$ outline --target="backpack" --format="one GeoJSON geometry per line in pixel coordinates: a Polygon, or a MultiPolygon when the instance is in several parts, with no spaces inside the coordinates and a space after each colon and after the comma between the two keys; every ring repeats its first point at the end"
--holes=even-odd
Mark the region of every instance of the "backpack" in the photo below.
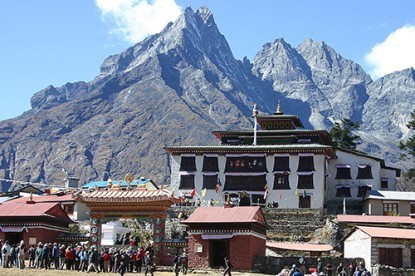
{"type": "Polygon", "coordinates": [[[8,253],[7,252],[7,250],[4,246],[2,252],[4,254],[8,253]]]}

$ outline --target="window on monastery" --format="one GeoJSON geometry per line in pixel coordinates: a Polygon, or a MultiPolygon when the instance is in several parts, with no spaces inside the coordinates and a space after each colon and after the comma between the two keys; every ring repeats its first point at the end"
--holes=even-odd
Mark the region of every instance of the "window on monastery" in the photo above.
{"type": "Polygon", "coordinates": [[[66,204],[62,206],[64,207],[63,208],[65,212],[69,215],[72,215],[74,211],[74,204],[66,204]]]}
{"type": "Polygon", "coordinates": [[[415,214],[415,202],[411,202],[410,205],[410,214],[415,214]]]}
{"type": "Polygon", "coordinates": [[[337,164],[336,167],[337,167],[337,171],[335,179],[352,179],[351,174],[351,166],[348,164],[337,164]]]}
{"type": "Polygon", "coordinates": [[[300,195],[299,198],[299,208],[311,208],[311,196],[307,195],[306,196],[302,195],[300,195]]]}
{"type": "Polygon", "coordinates": [[[351,197],[350,187],[351,188],[349,185],[339,185],[335,188],[337,188],[336,195],[336,197],[351,197]]]}
{"type": "Polygon", "coordinates": [[[388,187],[388,180],[390,179],[386,178],[381,178],[381,189],[387,189],[388,187]]]}
{"type": "Polygon", "coordinates": [[[208,156],[204,156],[203,163],[203,172],[219,172],[218,165],[218,157],[214,156],[215,157],[208,156]]]}
{"type": "Polygon", "coordinates": [[[372,189],[372,186],[370,185],[360,185],[358,188],[358,192],[357,197],[363,197],[365,196],[367,191],[372,189]]]}
{"type": "Polygon", "coordinates": [[[278,173],[274,174],[274,182],[273,189],[290,189],[289,180],[289,174],[287,173],[278,173]]]}
{"type": "Polygon", "coordinates": [[[387,265],[399,268],[403,267],[402,254],[403,249],[401,248],[386,248],[380,247],[379,249],[378,247],[379,257],[379,262],[377,262],[381,265],[387,265]]]}
{"type": "Polygon", "coordinates": [[[298,177],[298,184],[297,188],[300,189],[314,189],[313,180],[313,174],[299,174],[298,177]]]}
{"type": "Polygon", "coordinates": [[[192,174],[188,175],[181,175],[180,178],[180,184],[179,189],[194,189],[195,186],[194,181],[194,175],[192,174]]]}
{"type": "Polygon", "coordinates": [[[265,175],[253,176],[245,176],[247,175],[240,176],[230,175],[226,175],[225,183],[224,188],[225,191],[264,191],[264,188],[266,184],[266,180],[265,175]]]}
{"type": "Polygon", "coordinates": [[[277,172],[290,171],[289,160],[289,156],[276,156],[274,159],[274,165],[273,172],[277,172]]]}
{"type": "Polygon", "coordinates": [[[239,157],[227,157],[226,163],[225,172],[267,172],[266,164],[266,160],[265,156],[258,157],[246,156],[243,156],[239,157]]]}
{"type": "Polygon", "coordinates": [[[383,215],[394,215],[398,214],[398,203],[396,202],[384,202],[383,205],[383,215]]]}
{"type": "Polygon", "coordinates": [[[252,200],[251,205],[256,206],[260,205],[263,206],[265,205],[265,200],[263,195],[261,194],[253,194],[252,196],[252,200]]]}
{"type": "Polygon", "coordinates": [[[371,168],[371,165],[365,164],[359,164],[358,167],[358,173],[356,178],[359,179],[373,179],[371,168]]]}
{"type": "Polygon", "coordinates": [[[313,156],[299,156],[299,164],[297,172],[298,171],[302,172],[309,171],[313,171],[315,170],[314,165],[314,161],[313,156]]]}
{"type": "Polygon", "coordinates": [[[196,171],[196,167],[195,158],[196,160],[195,156],[182,156],[181,159],[180,171],[188,171],[192,172],[196,171]]]}
{"type": "Polygon", "coordinates": [[[214,175],[204,175],[203,178],[203,188],[201,189],[214,190],[215,190],[217,182],[218,182],[218,175],[216,174],[214,175]]]}

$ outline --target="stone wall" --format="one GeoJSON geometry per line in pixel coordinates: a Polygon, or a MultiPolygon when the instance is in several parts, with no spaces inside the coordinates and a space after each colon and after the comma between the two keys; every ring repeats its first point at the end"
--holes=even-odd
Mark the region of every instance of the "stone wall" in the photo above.
{"type": "Polygon", "coordinates": [[[411,276],[415,275],[415,269],[404,269],[400,268],[398,269],[393,267],[381,265],[375,265],[373,266],[372,267],[372,276],[411,276]]]}
{"type": "MultiPolygon", "coordinates": [[[[267,257],[256,256],[254,259],[254,267],[253,272],[260,273],[271,274],[276,275],[285,267],[291,268],[294,263],[299,267],[299,257],[277,257],[265,256],[267,257]]],[[[325,258],[321,257],[324,266],[330,263],[334,269],[342,262],[345,267],[352,263],[357,265],[362,259],[330,258],[325,258]]],[[[316,268],[318,263],[316,257],[308,257],[305,264],[307,270],[310,268],[316,268]]]]}
{"type": "Polygon", "coordinates": [[[266,218],[267,222],[271,228],[267,230],[268,239],[275,241],[289,241],[308,242],[312,237],[315,230],[324,226],[326,217],[322,213],[322,209],[282,209],[264,208],[263,211],[266,218]]]}

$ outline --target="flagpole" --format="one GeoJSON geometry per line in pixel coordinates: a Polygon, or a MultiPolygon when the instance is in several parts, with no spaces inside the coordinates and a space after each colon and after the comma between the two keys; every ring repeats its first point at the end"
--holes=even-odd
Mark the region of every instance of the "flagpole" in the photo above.
{"type": "Polygon", "coordinates": [[[258,125],[257,120],[258,111],[255,103],[253,109],[254,125],[254,138],[253,145],[257,145],[257,123],[258,125]]]}

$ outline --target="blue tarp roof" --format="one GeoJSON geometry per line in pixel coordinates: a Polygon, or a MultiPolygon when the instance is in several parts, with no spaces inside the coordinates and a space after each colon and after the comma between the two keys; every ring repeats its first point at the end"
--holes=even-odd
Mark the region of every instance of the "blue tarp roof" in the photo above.
{"type": "MultiPolygon", "coordinates": [[[[84,189],[88,189],[95,188],[96,185],[99,188],[105,188],[108,186],[108,182],[106,181],[99,181],[97,182],[91,182],[86,184],[81,187],[84,189]]],[[[151,181],[151,179],[136,179],[138,180],[133,180],[130,185],[133,187],[145,184],[151,181]]],[[[121,181],[120,187],[127,187],[128,185],[126,181],[124,180],[113,180],[112,183],[114,185],[118,185],[121,181]]]]}

